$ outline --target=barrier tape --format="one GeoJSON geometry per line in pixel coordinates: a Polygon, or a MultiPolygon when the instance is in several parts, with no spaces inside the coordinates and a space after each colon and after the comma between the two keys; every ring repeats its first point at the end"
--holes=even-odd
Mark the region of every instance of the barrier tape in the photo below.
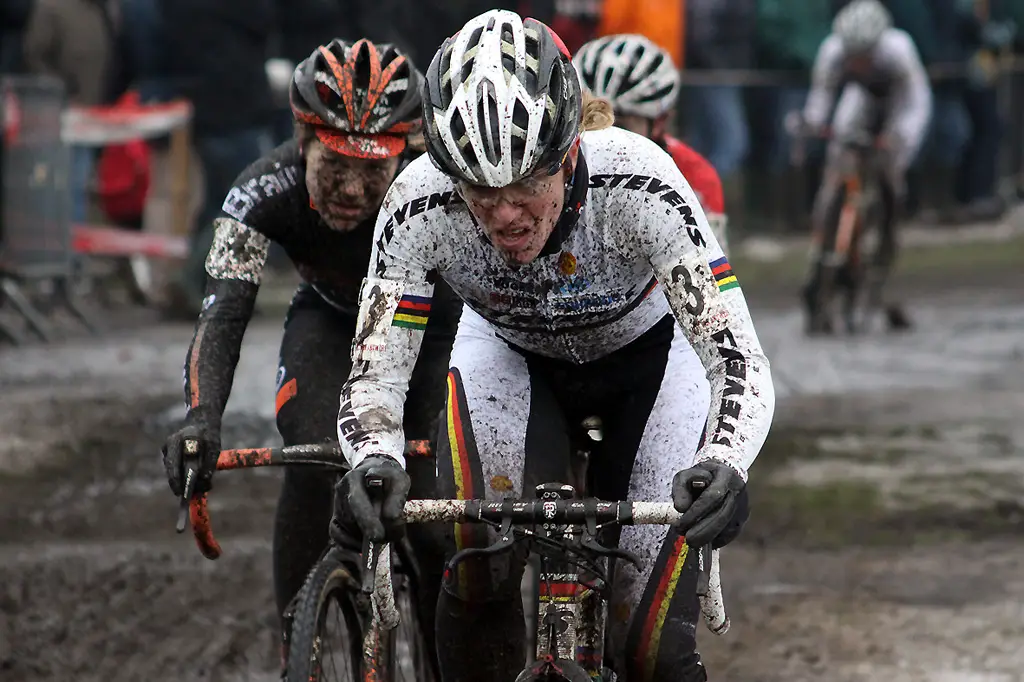
{"type": "Polygon", "coordinates": [[[63,112],[61,138],[65,143],[82,146],[102,146],[127,142],[136,139],[161,137],[189,124],[193,111],[191,103],[184,99],[162,104],[104,107],[86,107],[70,106],[63,112]]]}
{"type": "Polygon", "coordinates": [[[188,239],[179,236],[139,232],[118,228],[94,225],[75,224],[72,228],[72,246],[75,252],[88,255],[114,257],[128,257],[136,255],[160,258],[183,259],[188,255],[188,239]]]}

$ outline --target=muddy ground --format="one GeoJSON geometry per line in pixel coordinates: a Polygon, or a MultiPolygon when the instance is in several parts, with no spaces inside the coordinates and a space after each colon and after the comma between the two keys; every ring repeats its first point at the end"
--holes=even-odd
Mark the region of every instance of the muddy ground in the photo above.
{"type": "MultiPolygon", "coordinates": [[[[756,513],[743,537],[723,554],[724,582],[734,629],[721,639],[701,629],[701,648],[713,679],[740,681],[1024,681],[1024,283],[1018,262],[1000,277],[981,267],[978,277],[904,282],[919,327],[899,338],[879,333],[858,339],[806,340],[800,334],[800,317],[787,296],[765,295],[746,284],[762,340],[772,359],[780,398],[775,428],[750,477],[756,513]]],[[[78,337],[50,347],[0,348],[0,679],[103,681],[273,680],[277,657],[268,547],[279,478],[273,471],[220,475],[210,508],[225,551],[216,563],[201,558],[188,537],[174,534],[176,506],[163,479],[158,444],[180,413],[181,363],[191,332],[190,326],[146,324],[98,340],[78,337]]],[[[280,326],[272,311],[250,327],[225,425],[224,446],[251,446],[278,442],[272,421],[274,372],[280,326]]]]}

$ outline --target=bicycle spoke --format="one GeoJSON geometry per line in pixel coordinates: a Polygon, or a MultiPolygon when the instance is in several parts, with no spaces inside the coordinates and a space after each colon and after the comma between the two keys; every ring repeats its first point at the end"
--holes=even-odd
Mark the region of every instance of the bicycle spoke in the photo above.
{"type": "Polygon", "coordinates": [[[332,682],[336,680],[343,682],[355,682],[356,678],[355,672],[352,668],[351,651],[348,639],[353,635],[349,630],[341,604],[333,599],[327,606],[322,634],[318,639],[316,668],[317,674],[317,682],[332,682]]]}

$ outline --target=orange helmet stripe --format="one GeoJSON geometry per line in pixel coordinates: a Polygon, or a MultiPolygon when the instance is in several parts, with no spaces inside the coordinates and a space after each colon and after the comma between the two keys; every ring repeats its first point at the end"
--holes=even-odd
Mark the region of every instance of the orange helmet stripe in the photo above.
{"type": "Polygon", "coordinates": [[[314,113],[304,112],[295,108],[292,108],[293,114],[296,120],[302,123],[310,124],[316,126],[321,126],[326,125],[324,121],[314,113]]]}
{"type": "Polygon", "coordinates": [[[398,58],[391,62],[388,66],[380,75],[376,83],[371,80],[371,86],[367,96],[367,109],[363,117],[362,124],[366,124],[365,123],[373,109],[376,105],[394,76],[395,72],[402,66],[406,64],[407,59],[403,56],[398,58]]]}
{"type": "Polygon", "coordinates": [[[327,63],[339,87],[350,126],[354,126],[354,121],[352,113],[354,94],[351,87],[352,79],[349,77],[346,84],[346,74],[345,70],[334,55],[325,46],[319,46],[319,51],[327,63]]]}
{"type": "Polygon", "coordinates": [[[351,83],[354,88],[356,65],[360,49],[366,49],[369,57],[369,79],[366,98],[363,103],[364,107],[359,123],[359,129],[363,128],[367,123],[378,98],[373,95],[380,87],[382,69],[379,54],[375,45],[367,39],[359,39],[352,48],[352,57],[346,65],[346,71],[351,74],[351,83]]]}

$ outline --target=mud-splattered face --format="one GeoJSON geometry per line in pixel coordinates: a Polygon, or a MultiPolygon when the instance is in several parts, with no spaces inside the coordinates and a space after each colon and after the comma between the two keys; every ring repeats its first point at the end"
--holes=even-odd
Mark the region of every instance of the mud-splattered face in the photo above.
{"type": "Polygon", "coordinates": [[[363,159],[342,155],[327,148],[318,140],[314,139],[308,145],[305,151],[306,161],[306,185],[314,206],[328,225],[337,231],[349,231],[378,211],[383,198],[399,166],[399,157],[384,159],[363,159]]]}
{"type": "Polygon", "coordinates": [[[537,258],[552,232],[561,214],[564,202],[565,186],[572,173],[575,157],[574,152],[569,161],[553,177],[543,170],[509,186],[498,188],[481,187],[459,182],[459,190],[473,215],[481,225],[487,237],[510,265],[525,265],[537,258]]]}

